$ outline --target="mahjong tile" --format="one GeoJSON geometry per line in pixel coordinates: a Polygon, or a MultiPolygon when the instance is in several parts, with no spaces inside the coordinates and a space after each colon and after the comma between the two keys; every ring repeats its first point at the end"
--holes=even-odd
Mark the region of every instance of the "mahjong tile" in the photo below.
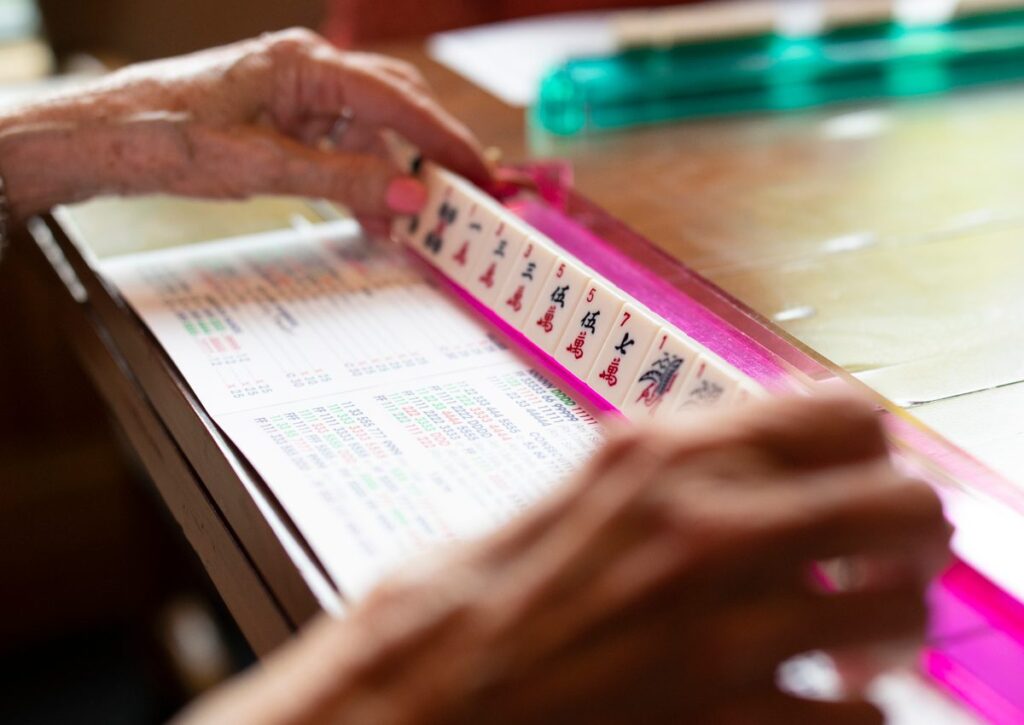
{"type": "Polygon", "coordinates": [[[409,238],[408,243],[412,249],[439,268],[444,268],[442,260],[450,254],[452,230],[460,223],[465,204],[451,183],[438,183],[431,186],[428,201],[420,215],[416,228],[409,238]]]}
{"type": "Polygon", "coordinates": [[[529,236],[526,241],[513,266],[512,271],[496,299],[493,307],[504,320],[517,329],[521,329],[526,318],[538,297],[558,256],[550,244],[534,236],[529,236]]]}
{"type": "Polygon", "coordinates": [[[418,253],[422,255],[430,252],[423,245],[424,238],[431,229],[436,230],[439,219],[439,207],[446,193],[450,195],[453,191],[453,186],[449,181],[438,174],[431,165],[431,169],[425,171],[421,179],[427,188],[427,200],[419,214],[399,217],[395,220],[394,227],[397,237],[418,253]]]}
{"type": "Polygon", "coordinates": [[[507,279],[511,276],[521,252],[527,242],[527,235],[520,225],[502,219],[488,237],[487,252],[481,256],[477,267],[467,280],[464,286],[482,302],[492,307],[507,279]]]}
{"type": "Polygon", "coordinates": [[[464,193],[458,191],[449,203],[456,209],[457,221],[443,232],[444,248],[437,258],[437,266],[453,280],[464,285],[478,265],[481,259],[488,253],[490,244],[489,238],[493,230],[500,222],[486,207],[480,204],[464,193]]]}
{"type": "Polygon", "coordinates": [[[627,303],[618,314],[611,332],[605,342],[586,380],[587,384],[611,404],[618,406],[625,398],[632,383],[638,375],[640,366],[646,361],[660,329],[660,323],[649,314],[631,304],[627,303]]]}
{"type": "Polygon", "coordinates": [[[530,313],[520,325],[520,330],[531,340],[544,350],[553,354],[555,347],[571,320],[577,304],[582,297],[591,276],[577,261],[564,257],[559,257],[550,272],[530,313]]]}
{"type": "Polygon", "coordinates": [[[690,374],[683,382],[678,392],[669,403],[671,415],[679,415],[687,412],[724,405],[732,399],[743,379],[742,374],[720,359],[705,352],[701,354],[690,374]]]}
{"type": "Polygon", "coordinates": [[[560,340],[553,351],[555,359],[578,377],[585,380],[596,361],[610,332],[618,320],[619,313],[625,302],[620,292],[596,279],[591,279],[571,316],[560,340]]]}
{"type": "Polygon", "coordinates": [[[661,327],[644,360],[632,377],[628,392],[618,407],[625,416],[634,420],[649,420],[655,418],[674,396],[696,362],[700,348],[695,342],[683,336],[673,328],[661,327]]]}

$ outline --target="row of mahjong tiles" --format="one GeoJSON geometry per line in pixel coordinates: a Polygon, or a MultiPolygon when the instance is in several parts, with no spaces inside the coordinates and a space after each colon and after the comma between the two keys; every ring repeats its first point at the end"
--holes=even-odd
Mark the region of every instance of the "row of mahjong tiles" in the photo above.
{"type": "Polygon", "coordinates": [[[729,364],[644,307],[535,230],[470,182],[429,163],[422,172],[430,193],[423,213],[409,225],[404,241],[441,272],[501,318],[629,418],[664,417],[696,409],[738,402],[763,393],[761,388],[729,364]]]}

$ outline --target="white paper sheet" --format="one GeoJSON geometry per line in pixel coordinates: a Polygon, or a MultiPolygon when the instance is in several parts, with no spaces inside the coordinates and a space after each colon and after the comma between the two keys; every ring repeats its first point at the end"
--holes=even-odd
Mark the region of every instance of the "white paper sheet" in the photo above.
{"type": "Polygon", "coordinates": [[[437,34],[428,42],[428,51],[432,58],[452,69],[512,106],[523,107],[530,105],[535,98],[544,74],[571,57],[609,54],[616,49],[616,39],[611,20],[615,13],[603,12],[585,12],[554,15],[504,22],[437,34]]]}
{"type": "Polygon", "coordinates": [[[596,418],[517,356],[457,302],[429,284],[401,250],[363,242],[353,222],[341,221],[315,227],[115,258],[102,263],[101,269],[148,325],[215,420],[260,473],[345,595],[358,598],[395,567],[436,544],[463,539],[491,530],[531,504],[584,461],[602,437],[596,418]]]}

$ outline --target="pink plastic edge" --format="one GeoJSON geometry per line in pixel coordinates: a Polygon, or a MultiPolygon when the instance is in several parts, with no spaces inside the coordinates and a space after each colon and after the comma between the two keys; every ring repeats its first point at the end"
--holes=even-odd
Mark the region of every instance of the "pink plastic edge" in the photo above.
{"type": "Polygon", "coordinates": [[[962,664],[942,650],[936,649],[926,649],[922,655],[919,665],[922,671],[930,678],[938,683],[955,698],[993,725],[1019,725],[1024,721],[1021,709],[987,686],[983,678],[978,677],[962,664]]]}
{"type": "Polygon", "coordinates": [[[931,600],[945,609],[934,612],[939,615],[950,614],[962,630],[960,636],[953,632],[944,641],[934,642],[922,653],[921,667],[924,672],[989,722],[1004,725],[1024,723],[1024,677],[1014,678],[1013,673],[1019,672],[1024,659],[1024,604],[996,587],[976,571],[958,561],[946,571],[936,584],[931,600]],[[1007,685],[1007,672],[1011,681],[1007,685]]]}

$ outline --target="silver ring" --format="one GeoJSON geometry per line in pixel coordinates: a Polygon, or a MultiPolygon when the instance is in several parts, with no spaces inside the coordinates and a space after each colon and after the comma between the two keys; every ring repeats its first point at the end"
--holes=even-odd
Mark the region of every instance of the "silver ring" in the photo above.
{"type": "Polygon", "coordinates": [[[334,122],[327,136],[328,142],[333,146],[337,146],[354,121],[355,115],[354,111],[350,108],[346,107],[340,113],[338,117],[334,122]]]}

